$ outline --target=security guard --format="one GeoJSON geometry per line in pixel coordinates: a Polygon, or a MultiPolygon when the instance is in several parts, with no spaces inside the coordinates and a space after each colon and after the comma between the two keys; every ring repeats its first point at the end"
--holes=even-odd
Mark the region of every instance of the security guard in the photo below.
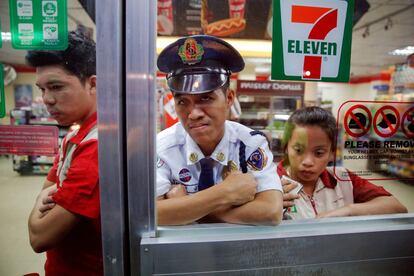
{"type": "Polygon", "coordinates": [[[157,139],[157,168],[158,224],[163,225],[176,225],[192,223],[197,221],[208,222],[221,222],[255,224],[278,224],[282,216],[282,190],[280,181],[277,176],[272,154],[265,137],[240,124],[226,120],[235,97],[235,92],[228,88],[231,73],[241,71],[244,67],[244,61],[238,52],[228,43],[215,37],[204,35],[197,35],[180,39],[165,48],[159,55],[157,64],[160,71],[167,73],[167,83],[174,96],[175,108],[180,122],[158,134],[157,139]]]}

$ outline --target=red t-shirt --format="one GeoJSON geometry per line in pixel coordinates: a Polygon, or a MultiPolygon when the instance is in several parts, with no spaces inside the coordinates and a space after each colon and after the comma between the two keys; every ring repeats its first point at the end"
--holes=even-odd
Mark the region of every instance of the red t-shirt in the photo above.
{"type": "MultiPolygon", "coordinates": [[[[390,196],[392,195],[381,186],[377,186],[373,184],[367,180],[360,177],[348,171],[350,180],[352,184],[353,188],[353,193],[354,203],[361,203],[369,201],[377,197],[382,196],[390,196]]],[[[320,176],[323,184],[328,188],[334,189],[337,184],[338,180],[325,169],[320,176]]],[[[285,168],[283,166],[282,162],[280,162],[277,167],[277,172],[279,176],[287,175],[285,168]]]]}
{"type": "Polygon", "coordinates": [[[98,143],[97,138],[82,142],[83,139],[96,124],[96,112],[84,122],[76,135],[72,137],[69,141],[64,141],[63,148],[64,155],[69,142],[78,145],[72,156],[70,167],[68,170],[66,178],[61,184],[57,176],[59,155],[55,159],[54,164],[47,178],[48,180],[56,183],[59,189],[53,197],[56,203],[65,209],[81,217],[80,221],[60,243],[59,245],[52,249],[47,251],[47,258],[45,266],[46,276],[58,275],[61,276],[103,275],[102,247],[100,217],[99,179],[98,160],[98,143]]]}

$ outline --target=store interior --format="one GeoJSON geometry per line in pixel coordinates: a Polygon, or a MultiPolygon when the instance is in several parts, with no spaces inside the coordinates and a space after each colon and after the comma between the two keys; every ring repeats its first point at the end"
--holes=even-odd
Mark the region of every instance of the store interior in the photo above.
{"type": "MultiPolygon", "coordinates": [[[[406,0],[373,0],[363,1],[355,0],[356,6],[352,36],[350,82],[342,83],[309,81],[303,82],[290,82],[270,79],[272,47],[268,26],[271,14],[267,11],[264,22],[253,23],[264,29],[262,37],[253,32],[236,33],[224,39],[240,51],[246,63],[245,69],[231,79],[231,88],[237,92],[239,106],[235,106],[230,118],[265,133],[270,140],[275,163],[283,157],[281,141],[286,121],[291,113],[299,107],[317,105],[331,111],[338,121],[338,126],[343,130],[344,111],[343,106],[347,101],[367,102],[368,109],[377,110],[387,102],[392,102],[394,106],[408,109],[414,106],[414,2],[406,0]],[[267,88],[270,81],[277,84],[267,88]]],[[[6,222],[1,229],[0,247],[4,249],[0,255],[0,275],[22,275],[32,272],[42,273],[45,255],[33,253],[28,241],[27,218],[45,177],[52,164],[53,157],[49,156],[0,154],[0,203],[1,217],[6,222]]],[[[0,1],[2,44],[0,51],[0,61],[4,66],[4,83],[6,116],[0,119],[0,125],[57,125],[60,139],[67,133],[68,128],[58,126],[49,116],[42,101],[40,92],[35,85],[35,71],[26,65],[24,59],[26,51],[13,49],[11,45],[8,1],[0,1]]],[[[391,154],[377,165],[367,160],[343,160],[343,141],[351,138],[342,130],[338,136],[337,161],[347,168],[362,168],[372,172],[369,176],[373,183],[382,186],[392,193],[408,208],[409,212],[414,212],[414,146],[408,146],[407,150],[412,152],[400,158],[391,154]]],[[[159,0],[157,49],[158,53],[167,45],[183,35],[202,33],[202,3],[207,3],[209,8],[216,12],[218,1],[163,1],[159,0]],[[161,5],[170,2],[173,6],[166,7],[161,5]]],[[[178,121],[174,112],[174,103],[165,83],[165,75],[157,72],[156,94],[157,98],[157,132],[178,121]]],[[[96,37],[94,18],[88,10],[87,1],[68,0],[68,29],[82,31],[96,37]]],[[[413,136],[407,135],[402,127],[392,136],[399,141],[413,141],[413,136]]],[[[255,1],[258,11],[267,9],[272,0],[255,1]]],[[[385,140],[371,130],[366,135],[367,140],[385,140]]],[[[254,0],[246,0],[246,19],[250,19],[247,5],[252,4],[254,0]]]]}

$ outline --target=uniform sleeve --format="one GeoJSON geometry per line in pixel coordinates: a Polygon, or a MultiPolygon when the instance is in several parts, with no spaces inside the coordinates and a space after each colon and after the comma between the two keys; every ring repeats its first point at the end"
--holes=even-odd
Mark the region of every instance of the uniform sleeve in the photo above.
{"type": "Polygon", "coordinates": [[[356,203],[361,203],[369,201],[377,197],[382,196],[390,196],[392,195],[383,188],[384,187],[378,186],[377,186],[373,184],[367,180],[360,177],[348,171],[353,187],[353,191],[354,201],[356,203]]]}
{"type": "Polygon", "coordinates": [[[59,154],[56,154],[55,158],[54,159],[53,165],[49,172],[47,176],[47,180],[51,182],[57,183],[57,171],[59,159],[59,154]]]}
{"type": "Polygon", "coordinates": [[[258,184],[257,188],[257,192],[260,192],[268,190],[278,190],[282,192],[282,186],[279,177],[276,172],[276,167],[273,161],[273,155],[268,146],[267,140],[264,139],[263,143],[247,158],[249,172],[253,174],[258,184]],[[262,165],[260,162],[261,154],[263,156],[262,165]]]}
{"type": "Polygon", "coordinates": [[[170,168],[169,167],[164,161],[162,158],[158,157],[157,160],[157,164],[156,187],[156,191],[157,197],[165,194],[170,190],[171,186],[170,178],[171,172],[170,168]]]}
{"type": "Polygon", "coordinates": [[[70,167],[68,170],[66,178],[63,182],[62,185],[54,196],[54,199],[58,205],[71,212],[83,216],[91,218],[95,218],[99,217],[100,210],[99,193],[99,180],[98,157],[98,142],[94,140],[83,143],[78,146],[74,152],[70,167]]]}

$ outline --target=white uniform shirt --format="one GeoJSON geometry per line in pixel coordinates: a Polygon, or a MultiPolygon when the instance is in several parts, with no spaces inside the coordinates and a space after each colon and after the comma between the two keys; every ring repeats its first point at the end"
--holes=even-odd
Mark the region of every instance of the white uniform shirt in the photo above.
{"type": "MultiPolygon", "coordinates": [[[[223,175],[230,165],[240,170],[239,150],[240,140],[246,145],[245,155],[247,163],[248,172],[254,176],[258,184],[257,188],[257,192],[269,190],[277,190],[282,191],[281,182],[276,172],[276,168],[273,162],[273,156],[268,146],[266,138],[261,135],[250,135],[251,129],[235,122],[226,121],[224,136],[210,157],[215,160],[213,170],[216,185],[223,180],[223,175]]],[[[198,183],[201,170],[199,161],[205,157],[198,146],[186,132],[180,122],[161,132],[157,136],[157,197],[166,194],[171,188],[171,184],[183,184],[186,188],[188,195],[198,191],[198,183]]]]}

